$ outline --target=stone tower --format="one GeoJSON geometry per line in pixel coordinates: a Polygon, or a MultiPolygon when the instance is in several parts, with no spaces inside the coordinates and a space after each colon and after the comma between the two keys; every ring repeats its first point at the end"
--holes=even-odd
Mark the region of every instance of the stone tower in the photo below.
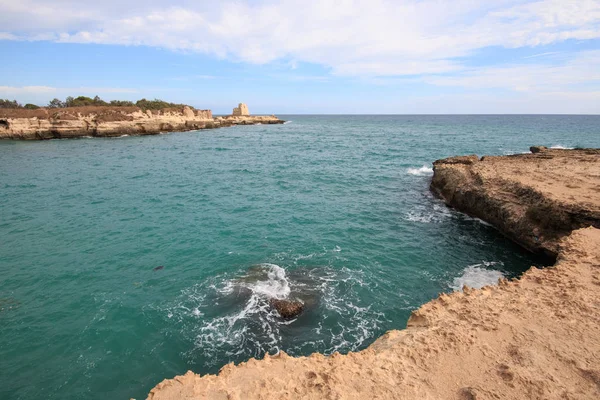
{"type": "Polygon", "coordinates": [[[248,109],[247,105],[243,103],[239,103],[238,107],[234,107],[232,115],[235,116],[246,116],[250,115],[248,109]]]}

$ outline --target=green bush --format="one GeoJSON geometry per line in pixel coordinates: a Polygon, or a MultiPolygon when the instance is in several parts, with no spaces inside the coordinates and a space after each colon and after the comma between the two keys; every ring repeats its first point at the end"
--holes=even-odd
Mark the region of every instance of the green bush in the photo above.
{"type": "Polygon", "coordinates": [[[103,100],[99,96],[95,96],[93,99],[89,97],[83,96],[79,96],[75,98],[70,96],[65,99],[65,107],[72,107],[95,106],[106,106],[109,104],[103,100]]]}
{"type": "Polygon", "coordinates": [[[113,100],[111,100],[109,104],[110,106],[121,107],[135,106],[135,104],[131,101],[113,100]]]}
{"type": "Polygon", "coordinates": [[[183,108],[186,104],[181,104],[171,103],[158,99],[151,100],[147,100],[144,98],[138,101],[134,104],[145,111],[148,110],[158,110],[166,108],[183,108]]]}
{"type": "MultiPolygon", "coordinates": [[[[144,110],[159,110],[167,108],[182,108],[186,106],[185,104],[170,103],[159,99],[149,100],[144,98],[135,102],[123,100],[112,100],[109,102],[104,101],[98,95],[93,98],[85,96],[80,96],[76,97],[68,96],[65,101],[55,98],[50,101],[46,107],[51,108],[81,107],[90,106],[100,106],[129,107],[136,106],[144,110]]],[[[15,100],[0,99],[0,108],[15,108],[36,109],[41,108],[34,104],[29,103],[23,106],[15,100]]],[[[189,106],[193,109],[194,107],[189,106]]]]}
{"type": "Polygon", "coordinates": [[[63,108],[65,107],[65,103],[60,100],[56,98],[55,98],[49,102],[47,106],[49,108],[63,108]]]}
{"type": "Polygon", "coordinates": [[[16,100],[0,99],[0,108],[22,108],[21,104],[19,104],[16,100]]]}

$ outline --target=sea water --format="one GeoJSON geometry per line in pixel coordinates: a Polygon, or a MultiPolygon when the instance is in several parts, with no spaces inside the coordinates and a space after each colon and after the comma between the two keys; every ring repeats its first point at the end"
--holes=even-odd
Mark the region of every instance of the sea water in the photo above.
{"type": "Polygon", "coordinates": [[[464,284],[478,287],[521,274],[527,267],[544,263],[503,237],[491,226],[451,210],[428,192],[434,159],[465,154],[510,154],[527,152],[530,145],[558,147],[600,147],[600,116],[282,116],[288,124],[251,126],[150,136],[32,142],[0,141],[0,399],[62,399],[141,398],[159,381],[190,370],[203,374],[217,372],[223,365],[282,351],[295,355],[356,351],[366,347],[387,330],[404,328],[411,311],[443,292],[460,290],[464,284]],[[295,298],[305,303],[305,312],[294,320],[283,320],[269,307],[269,298],[295,298]]]}

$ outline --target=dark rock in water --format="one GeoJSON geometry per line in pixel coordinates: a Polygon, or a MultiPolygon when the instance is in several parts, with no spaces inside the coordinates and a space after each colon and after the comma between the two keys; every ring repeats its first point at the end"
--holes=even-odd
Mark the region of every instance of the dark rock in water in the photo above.
{"type": "Polygon", "coordinates": [[[153,271],[156,271],[161,270],[165,267],[163,266],[158,266],[154,268],[153,271]]]}
{"type": "Polygon", "coordinates": [[[531,146],[530,149],[531,153],[538,153],[543,152],[549,149],[546,148],[548,147],[542,146],[531,146]]]}
{"type": "Polygon", "coordinates": [[[271,299],[269,303],[272,308],[276,309],[280,316],[285,319],[292,319],[296,317],[301,314],[304,309],[304,305],[301,301],[289,300],[271,299]]]}

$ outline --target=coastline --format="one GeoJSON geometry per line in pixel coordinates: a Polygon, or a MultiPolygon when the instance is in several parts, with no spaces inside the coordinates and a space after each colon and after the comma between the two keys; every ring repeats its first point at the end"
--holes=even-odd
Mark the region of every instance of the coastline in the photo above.
{"type": "Polygon", "coordinates": [[[404,330],[388,332],[363,351],[346,355],[334,354],[328,358],[320,354],[294,358],[283,353],[235,365],[226,365],[218,375],[199,376],[191,372],[159,383],[148,395],[148,399],[255,398],[436,398],[474,399],[479,398],[596,398],[600,390],[600,372],[595,362],[600,356],[600,339],[595,334],[600,324],[600,304],[595,300],[600,283],[600,230],[589,226],[600,227],[600,174],[600,150],[543,150],[533,154],[497,157],[456,157],[437,161],[434,165],[433,190],[451,206],[491,223],[508,236],[530,250],[557,257],[555,267],[541,269],[532,268],[516,281],[502,280],[499,285],[441,295],[413,312],[404,330]]]}
{"type": "Polygon", "coordinates": [[[17,109],[0,109],[0,139],[17,140],[42,140],[62,138],[99,137],[117,137],[125,134],[138,136],[147,135],[154,135],[166,132],[179,132],[226,127],[237,125],[282,124],[286,122],[274,116],[234,115],[213,117],[211,110],[197,110],[186,106],[182,108],[170,108],[158,110],[143,110],[137,107],[86,106],[66,108],[29,110],[17,109]]]}

